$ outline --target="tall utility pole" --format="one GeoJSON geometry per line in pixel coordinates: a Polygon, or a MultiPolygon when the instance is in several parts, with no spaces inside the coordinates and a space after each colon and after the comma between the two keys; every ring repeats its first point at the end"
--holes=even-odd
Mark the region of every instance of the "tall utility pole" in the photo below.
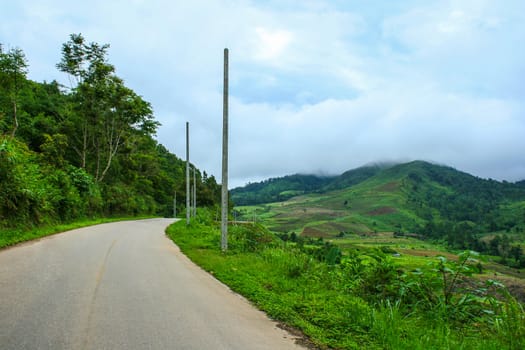
{"type": "Polygon", "coordinates": [[[190,174],[189,153],[189,122],[186,122],[186,224],[189,225],[190,223],[190,212],[191,208],[190,203],[190,174]]]}
{"type": "Polygon", "coordinates": [[[224,74],[223,97],[223,134],[222,157],[222,179],[221,222],[221,247],[222,251],[226,251],[228,247],[228,173],[228,49],[224,48],[224,74]]]}

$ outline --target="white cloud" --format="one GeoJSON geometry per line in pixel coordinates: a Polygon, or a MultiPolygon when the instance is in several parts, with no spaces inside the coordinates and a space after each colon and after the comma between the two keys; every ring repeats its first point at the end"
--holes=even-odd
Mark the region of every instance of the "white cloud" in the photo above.
{"type": "Polygon", "coordinates": [[[364,92],[371,90],[375,84],[374,82],[375,78],[372,78],[357,70],[351,69],[343,68],[339,71],[343,79],[352,87],[359,91],[364,92]]]}
{"type": "Polygon", "coordinates": [[[230,47],[231,185],[240,185],[246,181],[298,172],[322,171],[336,173],[377,160],[424,159],[449,164],[481,176],[512,180],[524,178],[525,90],[522,77],[525,72],[525,50],[518,45],[525,40],[525,2],[518,0],[499,2],[484,0],[408,2],[402,4],[385,0],[371,9],[366,4],[312,0],[299,6],[294,2],[260,2],[243,0],[147,1],[93,1],[87,2],[29,0],[11,3],[10,8],[0,14],[0,40],[25,50],[30,64],[30,77],[37,80],[64,78],[54,67],[59,59],[61,45],[71,33],[83,33],[88,40],[110,44],[110,60],[129,86],[153,104],[157,117],[163,124],[158,134],[159,140],[179,156],[184,155],[184,124],[190,122],[193,161],[201,168],[218,177],[220,165],[222,102],[222,49],[230,47]]]}
{"type": "MultiPolygon", "coordinates": [[[[525,148],[525,141],[521,135],[525,134],[525,122],[523,118],[523,108],[512,101],[476,98],[446,94],[436,90],[430,90],[421,96],[415,86],[411,90],[397,90],[376,92],[353,100],[329,100],[295,110],[264,105],[235,105],[236,115],[232,129],[232,174],[237,184],[244,179],[253,179],[299,172],[312,172],[322,169],[336,173],[376,160],[391,160],[424,159],[449,164],[485,177],[504,178],[506,169],[501,169],[499,164],[509,157],[517,163],[525,161],[519,150],[525,148]],[[413,100],[414,96],[419,96],[419,100],[413,100]]],[[[508,179],[517,180],[515,173],[507,173],[508,179]]]]}

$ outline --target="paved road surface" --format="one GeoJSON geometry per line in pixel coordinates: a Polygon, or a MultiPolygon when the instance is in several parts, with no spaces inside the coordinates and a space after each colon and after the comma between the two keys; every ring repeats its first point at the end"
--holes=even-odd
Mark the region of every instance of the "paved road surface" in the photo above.
{"type": "Polygon", "coordinates": [[[76,230],[6,250],[0,251],[0,349],[94,349],[98,350],[135,349],[229,349],[299,349],[292,336],[280,329],[262,313],[256,310],[242,298],[191,263],[164,234],[164,228],[174,220],[168,219],[144,220],[106,224],[76,230]]]}

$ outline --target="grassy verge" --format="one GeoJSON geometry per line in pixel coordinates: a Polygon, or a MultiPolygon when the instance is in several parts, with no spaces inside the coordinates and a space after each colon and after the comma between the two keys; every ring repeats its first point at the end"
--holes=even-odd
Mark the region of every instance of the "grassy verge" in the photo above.
{"type": "Polygon", "coordinates": [[[40,227],[26,228],[0,229],[0,249],[24,242],[75,229],[83,227],[105,223],[129,220],[146,219],[154,216],[142,216],[140,217],[128,217],[106,218],[100,218],[79,220],[74,222],[62,224],[41,226],[40,227]]]}
{"type": "Polygon", "coordinates": [[[490,294],[489,287],[474,286],[478,293],[467,291],[469,255],[457,263],[438,258],[427,270],[402,271],[391,258],[376,250],[348,252],[342,255],[338,248],[326,243],[318,246],[301,246],[281,241],[260,225],[230,226],[229,251],[223,254],[219,249],[220,231],[204,214],[187,226],[182,222],[175,223],[167,229],[168,236],[175,241],[187,256],[237,292],[245,296],[272,318],[301,329],[319,348],[353,349],[522,349],[525,345],[525,314],[521,305],[501,288],[492,287],[494,295],[490,294]]]}

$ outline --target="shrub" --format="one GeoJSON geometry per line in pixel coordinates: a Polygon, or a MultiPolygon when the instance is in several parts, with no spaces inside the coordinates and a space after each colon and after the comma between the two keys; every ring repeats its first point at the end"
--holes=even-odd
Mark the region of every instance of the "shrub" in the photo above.
{"type": "Polygon", "coordinates": [[[367,300],[377,303],[387,300],[395,300],[398,294],[396,283],[399,278],[399,273],[396,266],[390,257],[384,254],[379,249],[365,254],[360,254],[356,251],[352,251],[348,256],[343,259],[341,263],[344,273],[348,280],[348,288],[350,292],[356,293],[367,300]]]}
{"type": "Polygon", "coordinates": [[[273,234],[260,224],[254,223],[248,223],[246,224],[235,225],[229,227],[230,238],[230,248],[238,250],[242,252],[253,252],[258,251],[276,243],[277,241],[276,236],[273,234]]]}

